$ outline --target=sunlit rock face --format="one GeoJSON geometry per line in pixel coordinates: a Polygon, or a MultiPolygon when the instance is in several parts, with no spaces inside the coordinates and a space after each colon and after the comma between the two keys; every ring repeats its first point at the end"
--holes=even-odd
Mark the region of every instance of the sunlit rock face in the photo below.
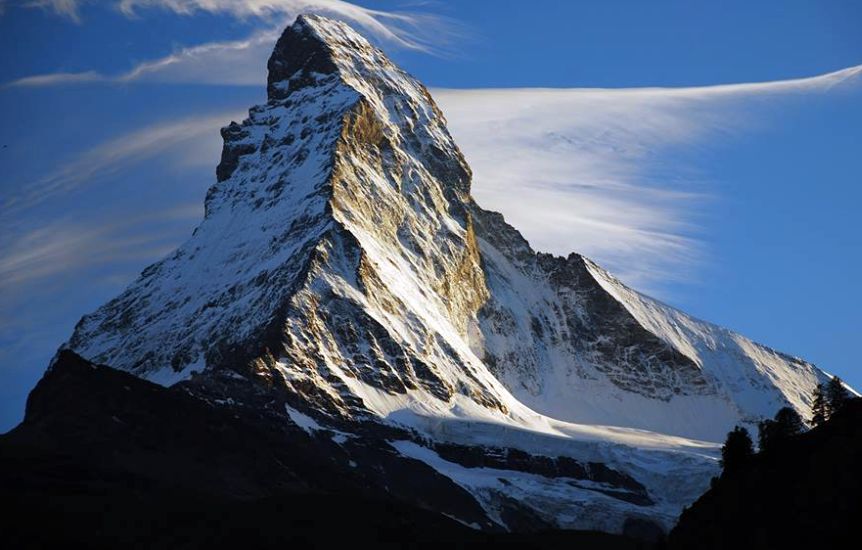
{"type": "Polygon", "coordinates": [[[788,404],[804,412],[813,386],[825,376],[810,364],[765,348],[729,331],[694,319],[628,288],[588,259],[575,254],[563,259],[536,252],[499,214],[482,210],[470,197],[471,172],[428,91],[347,25],[315,16],[302,16],[282,34],[268,62],[267,103],[251,108],[247,120],[223,128],[224,146],[216,182],[207,193],[205,217],[190,239],[170,256],[146,269],[124,293],[81,320],[66,347],[88,360],[167,386],[175,386],[216,406],[268,410],[268,415],[338,439],[375,438],[407,460],[424,462],[469,492],[486,512],[488,524],[509,528],[529,517],[538,525],[622,531],[627,521],[650,521],[667,528],[682,507],[698,496],[715,470],[715,444],[734,423],[752,423],[788,404]]]}

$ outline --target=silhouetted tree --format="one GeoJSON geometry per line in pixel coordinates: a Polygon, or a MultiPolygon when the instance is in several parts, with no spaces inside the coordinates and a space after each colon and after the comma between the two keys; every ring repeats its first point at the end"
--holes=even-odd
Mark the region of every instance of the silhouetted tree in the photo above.
{"type": "Polygon", "coordinates": [[[812,404],[812,423],[815,427],[821,425],[827,421],[830,413],[830,407],[823,384],[818,384],[814,390],[812,404]]]}
{"type": "Polygon", "coordinates": [[[768,449],[772,448],[774,439],[775,428],[774,427],[774,421],[771,419],[764,419],[758,423],[758,446],[761,453],[768,449]]]}
{"type": "Polygon", "coordinates": [[[754,453],[752,440],[747,430],[737,425],[733,430],[728,433],[726,440],[721,450],[721,464],[725,473],[731,473],[736,472],[743,468],[749,461],[754,453]]]}
{"type": "Polygon", "coordinates": [[[783,407],[776,413],[775,420],[781,435],[785,437],[788,437],[799,434],[804,428],[804,424],[802,419],[795,409],[788,407],[783,407]]]}
{"type": "Polygon", "coordinates": [[[759,431],[759,444],[761,452],[776,448],[791,437],[798,434],[802,431],[804,425],[802,420],[798,413],[791,407],[783,407],[776,414],[773,420],[765,420],[759,423],[758,427],[759,431]]]}
{"type": "Polygon", "coordinates": [[[826,398],[828,402],[829,410],[829,417],[842,409],[851,396],[844,386],[843,382],[838,376],[833,376],[826,386],[826,398]]]}

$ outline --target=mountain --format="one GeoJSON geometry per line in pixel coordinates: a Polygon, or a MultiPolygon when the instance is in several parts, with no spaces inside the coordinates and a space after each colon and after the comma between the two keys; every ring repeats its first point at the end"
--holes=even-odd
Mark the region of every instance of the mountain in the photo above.
{"type": "MultiPolygon", "coordinates": [[[[814,385],[827,379],[816,367],[689,316],[628,288],[590,260],[574,253],[564,259],[536,252],[499,214],[483,210],[470,196],[471,172],[428,91],[344,23],[303,15],[282,34],[268,63],[267,103],[251,108],[247,120],[223,128],[224,146],[215,184],[207,191],[205,217],[190,239],[170,256],[146,269],[122,294],[81,320],[31,397],[25,421],[12,435],[28,444],[61,447],[69,420],[37,395],[58,394],[95,371],[107,388],[92,422],[111,419],[135,432],[120,440],[155,462],[106,451],[113,467],[222,494],[266,496],[268,490],[332,490],[333,479],[360,492],[397,498],[484,530],[589,529],[650,536],[671,526],[682,508],[700,495],[717,469],[717,444],[734,423],[752,423],[786,405],[806,412],[814,385]],[[203,466],[200,452],[174,439],[180,450],[152,452],[159,439],[149,432],[195,409],[194,418],[214,415],[230,425],[223,434],[185,424],[182,433],[198,433],[196,447],[217,456],[222,443],[233,462],[203,466]],[[116,370],[143,383],[137,405],[118,403],[109,395],[129,385],[109,373],[116,370]],[[288,458],[298,446],[304,459],[288,458]]],[[[83,433],[95,446],[101,435],[83,433]]]]}
{"type": "Polygon", "coordinates": [[[851,400],[826,423],[783,443],[781,447],[758,455],[742,470],[733,474],[724,473],[702,497],[683,513],[678,524],[671,533],[668,542],[670,548],[734,549],[739,548],[763,549],[780,548],[844,548],[858,536],[855,523],[859,516],[862,487],[862,399],[851,400]]]}

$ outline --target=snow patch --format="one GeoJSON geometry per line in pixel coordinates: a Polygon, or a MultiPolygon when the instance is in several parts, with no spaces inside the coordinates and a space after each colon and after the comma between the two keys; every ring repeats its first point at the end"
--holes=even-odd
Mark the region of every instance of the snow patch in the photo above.
{"type": "Polygon", "coordinates": [[[285,410],[293,423],[297,425],[309,434],[312,434],[317,431],[325,430],[325,428],[321,426],[312,418],[285,404],[285,410]]]}
{"type": "Polygon", "coordinates": [[[202,372],[206,365],[203,357],[199,357],[195,362],[185,365],[181,370],[177,371],[169,367],[148,373],[143,377],[151,382],[165,387],[169,387],[182,381],[190,379],[194,374],[202,372]]]}

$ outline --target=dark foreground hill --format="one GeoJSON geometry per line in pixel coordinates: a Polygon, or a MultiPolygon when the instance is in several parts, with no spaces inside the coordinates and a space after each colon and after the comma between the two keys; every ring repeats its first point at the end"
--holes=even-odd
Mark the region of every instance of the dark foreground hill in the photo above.
{"type": "MultiPolygon", "coordinates": [[[[285,548],[347,548],[370,545],[376,548],[581,548],[622,549],[649,548],[651,544],[626,537],[593,532],[557,531],[514,533],[480,532],[449,518],[449,513],[472,514],[475,503],[446,478],[434,476],[418,461],[387,468],[387,452],[378,442],[364,450],[375,467],[344,469],[338,447],[327,437],[314,437],[294,425],[273,433],[270,423],[210,405],[175,388],[163,388],[114,369],[95,366],[65,351],[29,397],[25,422],[0,439],[0,491],[6,511],[0,516],[0,548],[86,547],[91,548],[285,548]],[[398,497],[411,491],[424,493],[422,508],[398,497]],[[376,489],[385,477],[387,492],[376,489]]],[[[853,400],[827,424],[791,440],[775,452],[756,456],[746,471],[717,479],[713,487],[685,512],[668,540],[670,548],[839,548],[851,537],[860,511],[862,444],[862,400],[853,400]]]]}
{"type": "Polygon", "coordinates": [[[163,388],[119,371],[93,365],[66,351],[30,395],[25,422],[0,439],[0,492],[5,510],[0,517],[0,548],[84,547],[89,548],[347,548],[358,547],[389,548],[487,547],[635,549],[648,546],[630,538],[593,532],[564,531],[516,534],[480,532],[438,513],[442,502],[459,503],[467,515],[475,504],[444,478],[433,478],[415,462],[416,472],[387,468],[385,451],[370,448],[377,471],[358,470],[349,477],[339,465],[338,447],[294,427],[282,433],[267,432],[268,423],[231,413],[175,390],[163,388]],[[400,491],[425,491],[426,510],[409,504],[395,496],[400,491]],[[387,476],[390,492],[383,493],[372,479],[374,475],[387,476]]]}
{"type": "Polygon", "coordinates": [[[856,546],[850,542],[858,537],[858,522],[862,517],[862,399],[854,399],[825,424],[786,442],[783,447],[755,456],[749,467],[735,475],[722,475],[705,494],[684,512],[669,538],[670,547],[676,549],[701,548],[706,549],[843,548],[856,546]]]}

